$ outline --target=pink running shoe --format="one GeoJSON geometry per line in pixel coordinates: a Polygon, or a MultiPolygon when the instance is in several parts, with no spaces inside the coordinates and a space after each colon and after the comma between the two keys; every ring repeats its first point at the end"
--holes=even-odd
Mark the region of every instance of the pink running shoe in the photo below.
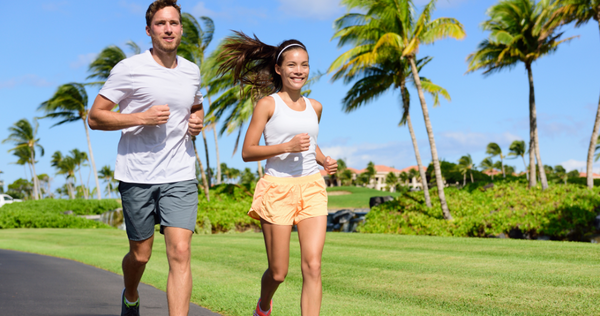
{"type": "Polygon", "coordinates": [[[265,312],[261,310],[260,305],[261,300],[259,299],[257,306],[254,312],[253,316],[269,316],[271,315],[272,307],[273,304],[271,299],[269,310],[265,312]]]}

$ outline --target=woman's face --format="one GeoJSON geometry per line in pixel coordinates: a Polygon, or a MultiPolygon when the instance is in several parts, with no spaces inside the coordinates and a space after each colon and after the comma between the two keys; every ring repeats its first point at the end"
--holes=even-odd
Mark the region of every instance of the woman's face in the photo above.
{"type": "Polygon", "coordinates": [[[307,52],[299,47],[294,49],[290,49],[282,54],[283,61],[280,66],[278,65],[275,66],[275,71],[282,77],[283,89],[297,90],[301,90],[301,89],[308,79],[309,75],[309,60],[307,52]]]}

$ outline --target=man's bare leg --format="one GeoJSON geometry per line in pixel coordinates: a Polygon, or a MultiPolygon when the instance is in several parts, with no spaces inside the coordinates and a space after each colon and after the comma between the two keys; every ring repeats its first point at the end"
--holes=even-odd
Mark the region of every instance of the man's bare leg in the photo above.
{"type": "Polygon", "coordinates": [[[187,229],[172,227],[165,227],[164,232],[168,262],[169,262],[169,271],[167,283],[167,297],[169,313],[170,316],[184,316],[188,315],[192,286],[191,261],[191,250],[190,245],[193,232],[187,229]]]}
{"type": "Polygon", "coordinates": [[[135,302],[139,298],[137,289],[144,271],[145,267],[151,256],[154,236],[142,241],[129,241],[130,246],[130,250],[128,254],[126,254],[122,262],[122,268],[124,277],[125,293],[125,298],[130,302],[135,302]]]}

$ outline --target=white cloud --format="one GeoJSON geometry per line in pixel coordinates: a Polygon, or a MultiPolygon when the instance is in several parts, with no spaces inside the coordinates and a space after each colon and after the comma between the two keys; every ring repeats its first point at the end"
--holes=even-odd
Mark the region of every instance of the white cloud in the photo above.
{"type": "MultiPolygon", "coordinates": [[[[570,160],[560,163],[567,171],[576,170],[580,171],[581,172],[586,172],[587,168],[587,163],[588,162],[571,159],[570,160]]],[[[593,169],[594,173],[600,173],[600,165],[599,163],[595,163],[594,165],[593,163],[593,169]]]]}
{"type": "Polygon", "coordinates": [[[216,16],[217,14],[216,12],[205,7],[205,3],[203,2],[199,2],[192,8],[191,12],[194,17],[201,16],[216,16]]]}
{"type": "Polygon", "coordinates": [[[44,87],[52,85],[52,83],[41,77],[31,74],[27,74],[29,75],[24,75],[19,77],[15,77],[4,81],[0,81],[0,89],[8,88],[12,88],[16,86],[24,84],[25,85],[29,85],[39,87],[44,87]]]}
{"type": "Polygon", "coordinates": [[[340,4],[340,0],[305,0],[301,1],[295,0],[278,0],[281,4],[279,8],[282,11],[287,14],[317,19],[326,19],[334,17],[343,12],[343,8],[340,4]]]}
{"type": "Polygon", "coordinates": [[[75,69],[83,66],[87,66],[96,58],[98,54],[96,53],[90,53],[86,54],[82,54],[78,55],[77,60],[70,63],[70,67],[75,69]]]}
{"type": "Polygon", "coordinates": [[[141,14],[145,13],[146,10],[145,9],[142,5],[135,3],[123,0],[119,2],[119,4],[120,6],[125,8],[129,10],[131,13],[136,14],[141,14]]]}
{"type": "Polygon", "coordinates": [[[471,132],[453,131],[449,132],[441,132],[439,137],[436,137],[436,143],[440,157],[459,155],[463,155],[468,153],[485,151],[486,146],[491,142],[495,142],[508,153],[508,147],[514,140],[522,140],[522,138],[509,132],[501,133],[503,134],[483,133],[471,132]]]}

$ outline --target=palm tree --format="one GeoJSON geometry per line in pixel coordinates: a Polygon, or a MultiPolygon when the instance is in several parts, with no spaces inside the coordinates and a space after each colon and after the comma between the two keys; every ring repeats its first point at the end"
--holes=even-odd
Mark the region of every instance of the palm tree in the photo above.
{"type": "MultiPolygon", "coordinates": [[[[96,79],[100,80],[87,84],[94,86],[102,86],[108,78],[112,69],[121,61],[127,58],[127,56],[122,49],[115,45],[111,45],[103,49],[93,62],[89,66],[88,70],[91,74],[85,79],[96,79]]],[[[134,41],[128,41],[126,44],[134,54],[140,54],[141,51],[139,46],[134,41]]]]}
{"type": "MultiPolygon", "coordinates": [[[[34,174],[32,167],[31,161],[31,151],[29,147],[20,147],[12,151],[13,155],[19,159],[13,164],[21,165],[24,166],[26,178],[27,178],[27,166],[29,169],[29,174],[34,174]]],[[[31,199],[32,197],[33,199],[35,195],[33,190],[34,188],[35,180],[32,179],[33,182],[29,191],[31,199]]],[[[41,196],[41,191],[40,194],[41,196]]]]}
{"type": "Polygon", "coordinates": [[[335,175],[336,183],[337,186],[341,186],[342,184],[342,176],[347,169],[348,171],[346,163],[343,159],[337,159],[337,161],[338,167],[335,175]]]}
{"type": "MultiPolygon", "coordinates": [[[[558,27],[559,25],[575,22],[575,27],[579,27],[595,19],[600,29],[600,0],[564,0],[560,2],[560,6],[556,11],[554,15],[554,26],[558,27]]],[[[600,101],[599,101],[588,152],[586,173],[587,171],[587,185],[590,189],[593,188],[593,158],[598,140],[600,125],[600,101]]]]}
{"type": "Polygon", "coordinates": [[[202,164],[199,156],[198,153],[195,140],[196,140],[196,136],[192,136],[192,141],[193,147],[197,161],[203,184],[203,190],[205,194],[205,196],[208,202],[210,202],[209,188],[207,178],[202,164]]]}
{"type": "Polygon", "coordinates": [[[79,174],[81,186],[82,186],[82,192],[85,199],[89,199],[89,194],[88,189],[84,186],[83,182],[83,178],[81,174],[81,168],[82,166],[86,166],[88,165],[84,163],[89,160],[88,159],[87,153],[78,150],[78,149],[74,149],[70,151],[70,152],[77,170],[79,174]]]}
{"type": "Polygon", "coordinates": [[[492,142],[487,145],[486,151],[486,155],[487,154],[491,155],[491,158],[498,156],[500,159],[500,168],[503,174],[503,179],[504,177],[505,179],[506,175],[504,168],[503,160],[505,157],[502,153],[502,151],[500,147],[497,143],[492,142]]]}
{"type": "Polygon", "coordinates": [[[504,169],[506,174],[510,175],[514,175],[515,173],[515,167],[513,166],[507,165],[503,165],[504,169]]]}
{"type": "Polygon", "coordinates": [[[68,192],[70,199],[75,199],[75,194],[73,184],[70,180],[75,178],[75,172],[76,168],[75,159],[69,156],[63,156],[60,151],[56,151],[52,156],[51,162],[51,166],[57,168],[57,174],[65,175],[68,192]]]}
{"type": "Polygon", "coordinates": [[[464,177],[463,182],[463,186],[467,185],[466,184],[466,177],[467,173],[470,173],[471,181],[473,184],[474,182],[472,171],[475,167],[472,158],[470,154],[466,154],[468,155],[463,156],[460,158],[457,166],[458,170],[462,173],[464,177]]]}
{"type": "Polygon", "coordinates": [[[106,184],[105,190],[105,194],[110,198],[112,198],[112,192],[115,191],[115,187],[113,185],[114,181],[114,171],[112,170],[110,165],[104,165],[99,172],[100,177],[103,179],[106,184]]]}
{"type": "Polygon", "coordinates": [[[482,168],[482,171],[490,173],[491,175],[492,181],[494,177],[494,163],[491,158],[487,157],[480,163],[480,168],[482,168]]]}
{"type": "Polygon", "coordinates": [[[62,120],[52,126],[52,127],[66,123],[73,122],[80,120],[83,122],[87,140],[89,156],[95,179],[97,198],[100,201],[101,195],[99,181],[89,134],[87,119],[89,111],[88,106],[88,96],[84,85],[80,83],[69,83],[61,85],[50,99],[42,103],[38,109],[46,112],[44,118],[54,118],[62,120]]]}
{"type": "MultiPolygon", "coordinates": [[[[509,147],[509,154],[506,156],[516,158],[520,156],[522,158],[525,168],[526,171],[527,169],[527,165],[524,156],[526,153],[526,146],[525,141],[524,141],[514,140],[509,147]]],[[[529,179],[529,173],[525,172],[527,179],[529,179]]]]}
{"type": "Polygon", "coordinates": [[[432,0],[424,7],[419,16],[415,15],[414,6],[412,0],[342,0],[349,10],[356,9],[367,11],[367,14],[355,13],[350,13],[338,20],[342,23],[336,28],[341,29],[333,36],[340,38],[340,45],[357,42],[361,43],[338,58],[339,63],[346,63],[346,60],[355,56],[353,63],[368,66],[381,62],[381,58],[400,56],[408,61],[418,93],[430,144],[438,191],[444,218],[450,220],[452,217],[447,205],[444,192],[444,185],[432,128],[425,99],[423,84],[419,75],[417,54],[420,44],[431,44],[438,40],[449,37],[459,39],[463,38],[465,34],[462,26],[456,19],[446,18],[431,19],[437,0],[432,0]],[[396,54],[389,53],[394,50],[396,54]]]}
{"type": "Polygon", "coordinates": [[[13,152],[19,149],[22,154],[25,150],[21,148],[28,148],[27,152],[29,155],[29,160],[22,164],[28,163],[32,169],[33,187],[33,197],[35,200],[40,199],[40,193],[39,182],[36,174],[35,165],[35,152],[36,148],[40,149],[41,155],[42,157],[44,154],[44,149],[39,143],[39,138],[36,138],[39,125],[36,119],[33,120],[33,125],[26,119],[22,119],[14,123],[9,129],[10,135],[1,143],[11,142],[16,146],[8,150],[8,152],[13,152]]]}
{"type": "Polygon", "coordinates": [[[376,171],[374,163],[371,160],[367,165],[366,169],[363,173],[365,176],[366,174],[367,181],[367,185],[371,184],[371,182],[372,178],[376,175],[376,171]]]}
{"type": "Polygon", "coordinates": [[[559,40],[563,33],[555,33],[556,28],[551,25],[553,12],[555,11],[558,1],[550,0],[542,0],[536,4],[535,0],[503,0],[488,9],[487,14],[490,18],[482,24],[484,30],[490,32],[489,38],[479,44],[477,51],[468,56],[469,65],[468,72],[472,72],[481,69],[485,69],[484,75],[515,67],[517,63],[522,62],[527,70],[529,82],[530,143],[530,166],[529,187],[534,187],[536,183],[535,168],[535,156],[539,165],[542,189],[546,189],[548,185],[540,154],[537,127],[537,119],[532,69],[532,65],[536,60],[557,50],[559,45],[571,39],[559,40]]]}
{"type": "MultiPolygon", "coordinates": [[[[357,58],[364,58],[364,55],[373,52],[360,52],[358,56],[348,56],[344,54],[337,58],[332,64],[329,71],[337,70],[331,80],[336,80],[343,77],[346,83],[350,82],[357,77],[361,78],[349,90],[343,100],[343,109],[347,114],[376,99],[387,90],[400,88],[400,100],[402,105],[403,113],[400,125],[407,125],[410,133],[419,170],[423,173],[421,177],[425,200],[427,207],[431,207],[429,192],[417,142],[410,116],[410,96],[406,87],[406,82],[409,81],[413,83],[410,65],[406,59],[401,58],[397,51],[392,50],[388,53],[396,57],[379,55],[381,62],[376,64],[368,65],[357,63],[357,58]],[[345,60],[345,64],[340,63],[345,60]]],[[[430,82],[427,78],[421,77],[424,90],[432,95],[434,99],[434,106],[439,105],[439,94],[450,100],[448,92],[443,88],[430,82]]],[[[335,22],[339,33],[345,30],[346,20],[354,17],[350,15],[346,15],[335,22]]],[[[419,70],[433,58],[427,57],[417,61],[419,70]]],[[[359,46],[371,40],[361,37],[360,42],[354,41],[359,46]]],[[[346,34],[340,37],[340,43],[345,39],[346,34]]]]}
{"type": "Polygon", "coordinates": [[[349,169],[345,169],[339,176],[339,178],[344,186],[348,186],[352,185],[353,175],[354,175],[353,171],[349,169]]]}
{"type": "Polygon", "coordinates": [[[563,181],[565,185],[567,184],[567,180],[568,178],[566,170],[562,165],[558,165],[554,167],[555,173],[558,179],[563,181]]]}
{"type": "Polygon", "coordinates": [[[394,172],[389,172],[386,177],[385,180],[386,185],[387,185],[389,190],[391,191],[394,186],[398,183],[398,178],[394,172]]]}
{"type": "MultiPolygon", "coordinates": [[[[215,28],[213,20],[205,16],[201,16],[200,19],[203,23],[203,27],[190,13],[182,13],[183,36],[181,44],[178,49],[178,55],[179,55],[196,64],[199,68],[203,76],[201,83],[201,88],[205,88],[208,93],[208,84],[215,73],[205,62],[205,55],[207,48],[212,41],[215,28]]],[[[205,185],[205,191],[211,186],[211,180],[209,156],[207,141],[205,131],[206,127],[202,129],[202,135],[204,144],[207,167],[208,177],[203,177],[203,181],[208,181],[205,185]]],[[[219,178],[220,168],[220,163],[217,158],[217,178],[219,178]]],[[[211,107],[210,97],[207,93],[208,108],[211,107]]],[[[203,169],[201,161],[199,161],[202,170],[203,169]]],[[[207,127],[213,126],[210,123],[207,127]]],[[[192,139],[195,143],[195,138],[192,139]]]]}

